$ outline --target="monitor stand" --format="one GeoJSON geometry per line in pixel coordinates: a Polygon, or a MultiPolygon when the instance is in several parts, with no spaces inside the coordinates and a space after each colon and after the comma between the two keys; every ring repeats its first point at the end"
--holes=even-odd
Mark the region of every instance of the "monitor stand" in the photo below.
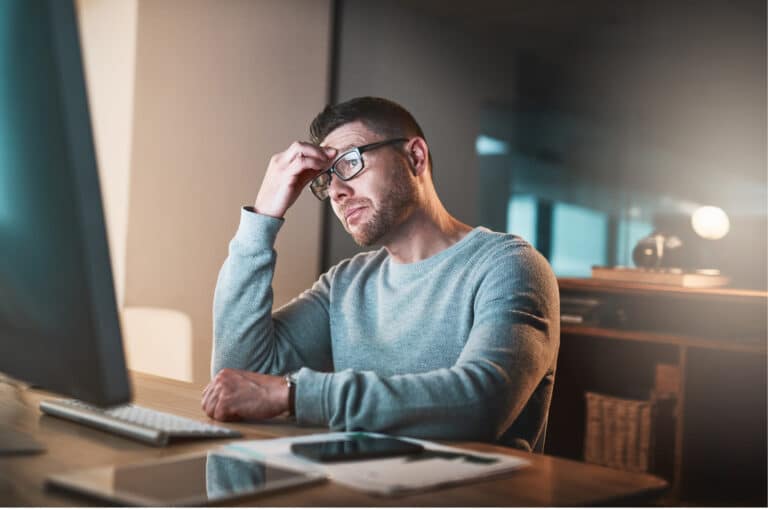
{"type": "Polygon", "coordinates": [[[45,452],[45,447],[34,439],[29,435],[12,429],[0,422],[0,457],[11,455],[18,455],[37,454],[45,452]]]}

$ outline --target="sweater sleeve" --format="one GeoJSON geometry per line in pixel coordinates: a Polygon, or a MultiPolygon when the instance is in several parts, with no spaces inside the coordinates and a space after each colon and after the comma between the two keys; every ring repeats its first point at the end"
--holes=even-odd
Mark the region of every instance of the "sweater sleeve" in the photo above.
{"type": "Polygon", "coordinates": [[[282,374],[306,366],[319,371],[332,370],[332,362],[328,305],[329,301],[330,275],[326,273],[309,289],[272,314],[273,299],[272,282],[276,258],[274,243],[283,220],[262,215],[242,209],[239,228],[229,246],[229,253],[218,276],[213,305],[214,343],[211,368],[212,376],[225,367],[271,374],[282,374]]]}
{"type": "Polygon", "coordinates": [[[408,374],[384,377],[372,372],[345,371],[334,373],[322,373],[306,368],[299,372],[297,388],[297,420],[302,425],[327,425],[334,430],[366,430],[437,439],[497,440],[517,418],[543,378],[553,374],[559,342],[559,296],[554,275],[543,257],[529,246],[511,248],[507,247],[506,256],[488,256],[489,264],[495,265],[482,276],[474,301],[474,320],[469,337],[458,359],[453,366],[417,374],[408,374]]]}

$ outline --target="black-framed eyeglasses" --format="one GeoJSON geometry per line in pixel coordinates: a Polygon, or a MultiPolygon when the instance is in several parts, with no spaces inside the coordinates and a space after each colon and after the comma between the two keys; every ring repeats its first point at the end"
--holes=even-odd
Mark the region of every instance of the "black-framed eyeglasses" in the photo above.
{"type": "Polygon", "coordinates": [[[313,194],[320,200],[325,200],[329,195],[329,190],[333,173],[343,181],[348,181],[356,177],[364,168],[364,161],[361,155],[365,152],[396,143],[408,141],[408,138],[397,138],[388,140],[381,141],[353,148],[337,157],[330,168],[313,179],[309,187],[313,194]]]}

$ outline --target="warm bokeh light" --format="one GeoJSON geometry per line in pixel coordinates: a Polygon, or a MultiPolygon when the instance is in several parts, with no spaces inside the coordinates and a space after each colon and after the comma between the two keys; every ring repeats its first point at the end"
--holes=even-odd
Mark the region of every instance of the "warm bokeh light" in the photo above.
{"type": "Polygon", "coordinates": [[[721,239],[729,232],[730,226],[730,222],[728,216],[721,208],[712,206],[704,206],[697,209],[692,215],[691,221],[694,231],[701,237],[706,239],[715,240],[721,239]]]}

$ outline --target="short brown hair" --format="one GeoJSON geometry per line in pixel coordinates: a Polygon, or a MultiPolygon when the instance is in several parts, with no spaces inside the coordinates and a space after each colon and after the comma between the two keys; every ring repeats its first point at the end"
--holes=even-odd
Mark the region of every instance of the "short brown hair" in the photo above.
{"type": "Polygon", "coordinates": [[[376,133],[391,138],[419,136],[425,138],[422,129],[411,114],[405,108],[391,100],[377,97],[359,97],[333,105],[328,105],[315,117],[310,126],[310,137],[312,143],[319,144],[335,129],[347,123],[358,121],[362,122],[367,128],[376,133]]]}

